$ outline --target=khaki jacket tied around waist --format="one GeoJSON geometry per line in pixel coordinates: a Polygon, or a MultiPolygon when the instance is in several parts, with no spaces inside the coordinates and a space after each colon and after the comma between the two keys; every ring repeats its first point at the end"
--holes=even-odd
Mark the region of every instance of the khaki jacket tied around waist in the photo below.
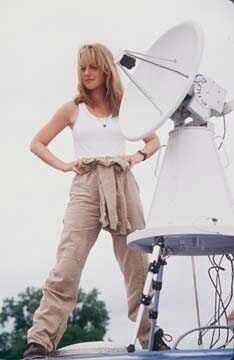
{"type": "Polygon", "coordinates": [[[130,165],[127,161],[119,157],[106,157],[82,158],[77,168],[77,172],[81,175],[91,172],[95,169],[97,170],[98,183],[98,187],[100,198],[100,220],[103,229],[115,232],[121,235],[126,235],[138,229],[143,229],[145,226],[144,216],[139,194],[139,189],[133,174],[130,170],[130,165]]]}

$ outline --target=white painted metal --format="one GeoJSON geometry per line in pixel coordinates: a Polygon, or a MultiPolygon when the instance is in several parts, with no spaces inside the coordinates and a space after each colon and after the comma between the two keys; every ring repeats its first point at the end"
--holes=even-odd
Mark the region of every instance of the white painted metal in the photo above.
{"type": "Polygon", "coordinates": [[[57,350],[56,354],[58,357],[65,357],[77,355],[86,355],[85,357],[91,354],[97,354],[97,356],[99,356],[104,353],[106,354],[111,353],[111,354],[118,353],[122,353],[126,352],[126,345],[110,341],[95,341],[97,342],[92,342],[78,343],[74,344],[61,348],[57,350]]]}
{"type": "Polygon", "coordinates": [[[223,111],[223,114],[227,114],[233,111],[234,111],[234,100],[230,101],[226,103],[225,103],[223,111]]]}
{"type": "Polygon", "coordinates": [[[192,115],[195,115],[198,119],[207,121],[212,115],[216,115],[221,116],[224,107],[227,91],[220,86],[213,80],[200,74],[197,74],[194,80],[193,87],[193,95],[192,99],[189,103],[186,108],[190,111],[192,115]]]}
{"type": "Polygon", "coordinates": [[[133,247],[139,247],[148,252],[152,252],[152,244],[157,243],[158,236],[164,236],[165,241],[172,254],[185,255],[220,254],[234,251],[234,213],[232,197],[226,181],[224,172],[214,140],[214,135],[212,128],[200,126],[196,127],[189,126],[177,128],[170,133],[168,143],[153,199],[147,222],[146,229],[134,232],[128,236],[128,246],[133,247]]]}
{"type": "Polygon", "coordinates": [[[200,27],[196,24],[192,22],[186,22],[172,28],[159,38],[150,48],[145,56],[146,61],[139,60],[139,64],[133,76],[135,83],[132,81],[128,84],[123,97],[120,110],[120,123],[121,129],[126,138],[130,140],[137,140],[160,127],[162,123],[168,119],[173,114],[189,91],[192,85],[194,78],[197,73],[203,49],[203,33],[200,27]],[[135,85],[138,84],[141,90],[135,85]],[[143,94],[147,93],[148,97],[143,94]]]}

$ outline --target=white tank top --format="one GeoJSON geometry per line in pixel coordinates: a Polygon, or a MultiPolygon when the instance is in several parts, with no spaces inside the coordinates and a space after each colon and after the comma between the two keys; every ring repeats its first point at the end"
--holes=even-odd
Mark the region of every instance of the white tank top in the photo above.
{"type": "Polygon", "coordinates": [[[85,104],[81,103],[79,106],[79,114],[76,119],[72,128],[74,148],[75,154],[77,159],[84,157],[107,156],[114,156],[112,157],[123,155],[125,154],[125,150],[126,144],[125,139],[121,132],[119,124],[118,117],[113,117],[111,116],[99,118],[90,113],[85,104]]]}

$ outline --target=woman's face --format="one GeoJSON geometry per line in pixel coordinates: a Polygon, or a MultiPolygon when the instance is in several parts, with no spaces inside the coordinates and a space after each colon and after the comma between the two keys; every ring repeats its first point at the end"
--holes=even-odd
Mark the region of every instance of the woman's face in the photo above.
{"type": "Polygon", "coordinates": [[[84,59],[87,60],[83,62],[81,58],[80,72],[81,80],[84,86],[89,90],[94,90],[98,88],[103,87],[105,84],[105,77],[102,70],[99,68],[97,66],[92,60],[93,59],[84,59]]]}

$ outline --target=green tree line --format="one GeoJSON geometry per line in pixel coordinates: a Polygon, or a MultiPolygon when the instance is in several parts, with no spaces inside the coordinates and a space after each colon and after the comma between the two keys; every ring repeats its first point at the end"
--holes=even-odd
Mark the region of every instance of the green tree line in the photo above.
{"type": "MultiPolygon", "coordinates": [[[[26,346],[26,341],[27,331],[32,325],[33,314],[39,305],[42,294],[42,290],[31,287],[27,287],[25,291],[21,293],[16,297],[6,298],[3,302],[0,314],[0,359],[9,360],[17,360],[21,359],[26,346]]],[[[98,299],[99,292],[96,288],[86,294],[81,288],[78,294],[76,306],[74,310],[69,317],[67,330],[64,335],[59,344],[60,347],[80,342],[94,341],[98,341],[102,340],[106,332],[109,318],[105,303],[98,299]]]]}

